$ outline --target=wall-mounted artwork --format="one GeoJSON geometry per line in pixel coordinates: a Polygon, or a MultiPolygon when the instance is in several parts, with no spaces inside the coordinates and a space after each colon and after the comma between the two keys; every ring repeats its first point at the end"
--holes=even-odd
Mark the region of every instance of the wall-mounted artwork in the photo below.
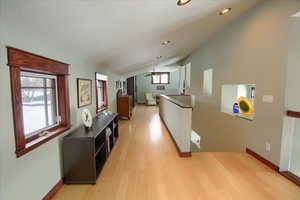
{"type": "Polygon", "coordinates": [[[82,107],[92,104],[92,80],[88,79],[82,79],[78,78],[77,81],[78,102],[78,106],[79,108],[82,107]]]}

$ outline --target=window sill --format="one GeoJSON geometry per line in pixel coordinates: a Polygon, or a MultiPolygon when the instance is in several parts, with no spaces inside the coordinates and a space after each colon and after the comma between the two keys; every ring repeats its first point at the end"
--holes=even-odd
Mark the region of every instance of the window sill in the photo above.
{"type": "Polygon", "coordinates": [[[33,150],[45,143],[58,136],[71,128],[71,126],[60,126],[49,134],[48,134],[45,136],[40,137],[26,144],[25,148],[20,151],[16,152],[17,157],[20,157],[33,150]]]}
{"type": "Polygon", "coordinates": [[[254,119],[254,115],[250,115],[238,114],[233,114],[234,116],[245,119],[251,121],[255,120],[254,119]]]}
{"type": "Polygon", "coordinates": [[[97,109],[96,113],[98,114],[103,111],[109,108],[107,107],[109,106],[104,106],[106,107],[102,107],[99,109],[97,109]]]}
{"type": "Polygon", "coordinates": [[[254,115],[245,115],[240,113],[238,114],[230,112],[222,111],[223,113],[236,117],[251,121],[255,120],[254,119],[254,115]]]}

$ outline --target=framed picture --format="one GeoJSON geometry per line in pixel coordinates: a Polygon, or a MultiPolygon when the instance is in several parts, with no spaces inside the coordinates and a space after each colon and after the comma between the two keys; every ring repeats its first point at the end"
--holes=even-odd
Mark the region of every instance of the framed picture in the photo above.
{"type": "Polygon", "coordinates": [[[77,86],[78,104],[78,108],[86,106],[92,104],[92,80],[88,79],[83,79],[77,78],[77,86]]]}

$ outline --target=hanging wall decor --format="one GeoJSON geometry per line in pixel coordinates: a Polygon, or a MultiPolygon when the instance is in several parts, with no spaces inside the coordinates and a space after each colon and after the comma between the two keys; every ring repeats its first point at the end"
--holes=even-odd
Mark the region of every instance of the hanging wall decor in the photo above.
{"type": "Polygon", "coordinates": [[[78,104],[78,108],[86,106],[92,104],[92,80],[88,79],[82,79],[78,78],[77,80],[78,104]]]}

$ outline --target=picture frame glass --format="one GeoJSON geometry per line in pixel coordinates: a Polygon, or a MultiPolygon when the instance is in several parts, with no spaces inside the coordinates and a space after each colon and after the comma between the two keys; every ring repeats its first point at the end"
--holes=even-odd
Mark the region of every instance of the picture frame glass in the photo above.
{"type": "Polygon", "coordinates": [[[78,107],[81,107],[86,106],[92,104],[92,80],[86,79],[77,79],[78,95],[78,107]]]}

